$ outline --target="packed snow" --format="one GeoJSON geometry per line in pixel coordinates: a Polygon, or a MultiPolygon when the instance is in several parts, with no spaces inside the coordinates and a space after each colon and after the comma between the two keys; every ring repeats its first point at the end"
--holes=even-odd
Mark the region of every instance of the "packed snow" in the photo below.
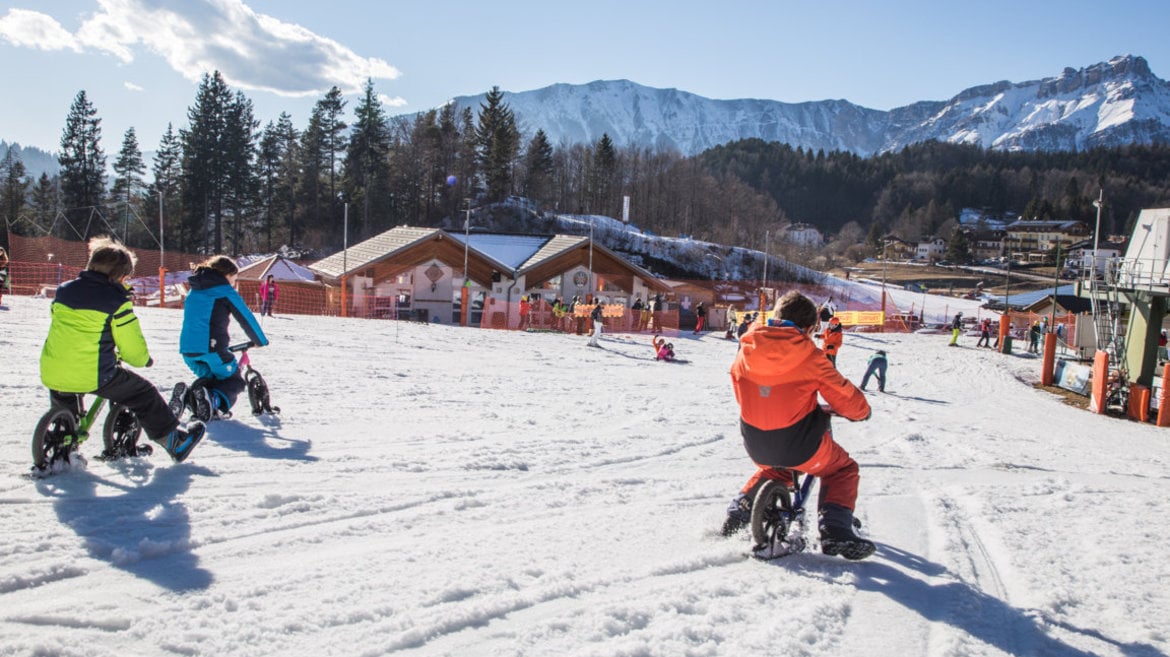
{"type": "MultiPolygon", "coordinates": [[[[973,337],[950,349],[947,335],[848,333],[837,363],[845,375],[858,382],[869,354],[880,348],[890,353],[888,394],[870,393],[871,420],[834,423],[835,436],[862,465],[858,515],[879,551],[862,563],[820,555],[813,531],[810,551],[768,563],[749,558],[750,536],[719,537],[727,503],[754,469],[741,445],[728,370],[737,346],[719,333],[670,336],[685,365],[655,362],[648,335],[603,335],[601,349],[586,348],[586,336],[467,329],[445,325],[291,316],[263,319],[272,345],[250,352],[282,414],[255,418],[241,399],[235,418],[211,423],[208,437],[182,465],[163,454],[104,463],[96,437],[81,447],[89,465],[40,480],[28,476],[32,429],[48,405],[36,363],[49,323],[49,300],[5,296],[0,344],[5,364],[0,453],[0,655],[108,656],[145,655],[471,655],[694,656],[715,655],[882,656],[1061,655],[1150,656],[1170,654],[1168,562],[1170,430],[1090,414],[1036,388],[1039,359],[975,349],[973,337]]],[[[163,388],[190,378],[177,352],[180,311],[138,309],[156,364],[142,373],[163,388]]]]}

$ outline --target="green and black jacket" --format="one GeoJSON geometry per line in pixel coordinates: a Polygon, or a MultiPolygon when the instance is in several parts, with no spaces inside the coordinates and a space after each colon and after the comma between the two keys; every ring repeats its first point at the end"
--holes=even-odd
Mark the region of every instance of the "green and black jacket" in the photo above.
{"type": "Polygon", "coordinates": [[[106,275],[86,270],[79,277],[58,287],[51,307],[52,323],[41,354],[40,367],[42,383],[51,390],[75,393],[93,392],[109,381],[117,370],[119,358],[134,367],[144,367],[151,358],[128,292],[123,285],[111,281],[106,275]]]}

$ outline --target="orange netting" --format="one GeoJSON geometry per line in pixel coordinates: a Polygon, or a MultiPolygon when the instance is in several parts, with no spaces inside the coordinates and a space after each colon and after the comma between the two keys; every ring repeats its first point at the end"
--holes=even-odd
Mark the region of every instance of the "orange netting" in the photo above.
{"type": "MultiPolygon", "coordinates": [[[[700,300],[707,308],[705,331],[724,331],[727,327],[727,307],[734,304],[741,323],[746,313],[772,309],[777,296],[795,288],[819,304],[831,299],[845,325],[859,331],[912,331],[920,327],[924,318],[918,308],[900,309],[887,294],[883,327],[881,295],[856,296],[852,286],[769,282],[748,280],[740,281],[672,281],[673,293],[662,296],[664,308],[654,313],[633,311],[623,303],[608,303],[604,308],[606,333],[675,333],[693,328],[697,319],[693,312],[700,300]]],[[[377,319],[397,319],[458,324],[463,321],[458,299],[447,305],[411,303],[409,299],[368,295],[344,300],[348,307],[343,314],[341,290],[315,281],[277,281],[278,293],[271,312],[278,314],[329,315],[377,319]]],[[[50,237],[29,238],[9,233],[11,294],[52,296],[58,284],[76,277],[88,260],[87,243],[50,237]]],[[[472,301],[466,320],[468,325],[494,329],[549,331],[583,334],[590,332],[590,303],[580,304],[572,314],[557,314],[545,298],[533,303],[527,316],[522,318],[519,301],[509,302],[489,298],[472,301]]],[[[141,305],[159,304],[158,269],[163,261],[170,272],[186,272],[206,256],[177,252],[167,252],[133,249],[138,256],[137,277],[131,281],[141,305]]],[[[181,307],[186,288],[178,277],[168,276],[164,292],[165,306],[181,307]]],[[[255,313],[261,310],[258,280],[240,279],[236,288],[255,313]]],[[[608,300],[627,296],[620,292],[598,292],[608,300]]],[[[1070,321],[1066,341],[1072,340],[1070,321]]]]}

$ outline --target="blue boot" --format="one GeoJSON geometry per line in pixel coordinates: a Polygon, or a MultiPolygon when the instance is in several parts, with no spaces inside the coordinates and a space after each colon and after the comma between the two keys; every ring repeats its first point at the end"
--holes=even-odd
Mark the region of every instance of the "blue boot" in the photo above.
{"type": "Polygon", "coordinates": [[[165,449],[175,462],[183,462],[205,435],[205,425],[199,421],[192,421],[185,430],[178,426],[168,434],[164,442],[165,449]]]}

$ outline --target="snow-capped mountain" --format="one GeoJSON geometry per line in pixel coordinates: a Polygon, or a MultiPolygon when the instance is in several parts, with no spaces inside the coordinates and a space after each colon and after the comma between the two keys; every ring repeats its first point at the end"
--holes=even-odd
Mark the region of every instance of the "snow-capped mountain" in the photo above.
{"type": "MultiPolygon", "coordinates": [[[[618,145],[672,148],[689,155],[739,139],[756,138],[815,149],[851,151],[865,156],[885,152],[926,140],[978,144],[995,150],[1079,150],[1092,147],[1170,141],[1170,84],[1154,75],[1143,57],[1125,55],[1079,70],[1067,68],[1057,77],[1018,83],[1003,81],[967,89],[947,101],[924,101],[887,111],[868,109],[841,99],[793,103],[758,99],[714,100],[676,89],[654,89],[625,80],[592,82],[584,85],[558,84],[532,91],[507,92],[504,101],[511,107],[526,138],[542,128],[553,144],[595,142],[605,133],[618,145]]],[[[478,109],[485,95],[454,98],[457,107],[478,109]]]]}

